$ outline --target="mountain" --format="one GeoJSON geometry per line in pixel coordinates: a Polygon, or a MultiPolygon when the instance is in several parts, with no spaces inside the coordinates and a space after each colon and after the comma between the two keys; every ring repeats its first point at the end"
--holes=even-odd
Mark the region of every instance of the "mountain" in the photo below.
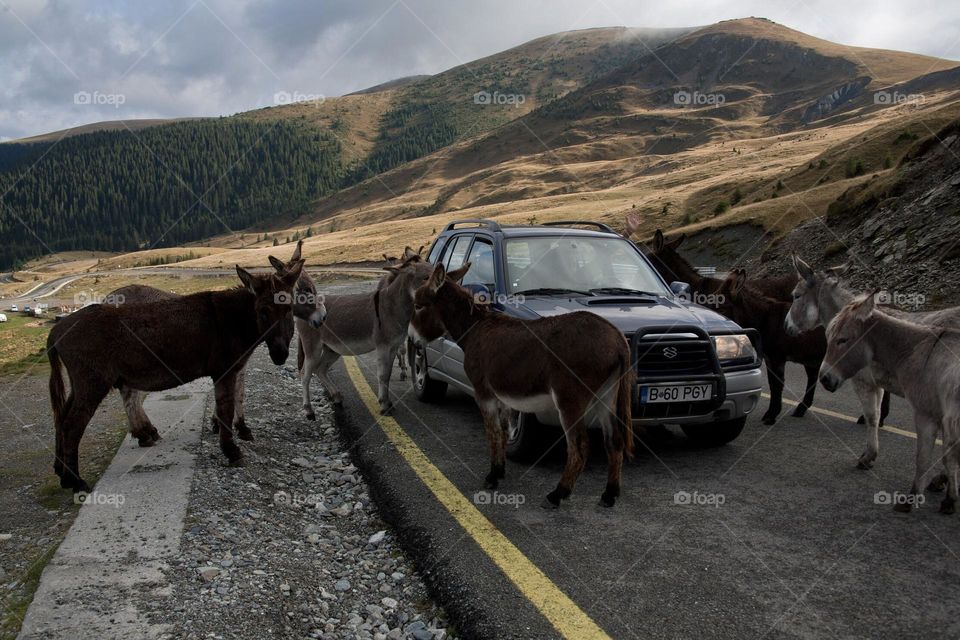
{"type": "MultiPolygon", "coordinates": [[[[294,186],[271,191],[270,206],[245,207],[228,227],[236,231],[206,238],[210,230],[198,224],[176,242],[200,241],[236,251],[191,261],[195,266],[215,266],[222,260],[258,263],[278,240],[311,235],[303,250],[312,261],[339,262],[376,259],[386,238],[415,246],[427,242],[440,224],[452,217],[496,217],[510,222],[589,217],[619,224],[626,211],[640,212],[646,230],[678,228],[701,231],[746,224],[762,233],[782,234],[818,215],[844,192],[876,173],[890,173],[924,136],[923,129],[943,127],[960,103],[958,63],[909,53],[850,47],[821,40],[763,19],[749,17],[696,29],[652,30],[617,28],[591,29],[548,36],[426,78],[404,78],[346,96],[281,105],[211,121],[210,127],[282,125],[283,136],[315,141],[324,148],[323,188],[304,189],[303,164],[276,162],[266,175],[275,183],[294,186]]],[[[22,197],[37,220],[60,204],[45,199],[74,187],[51,173],[52,183],[22,197]]],[[[33,154],[27,145],[0,145],[0,171],[11,172],[33,154]]],[[[55,248],[101,248],[95,235],[71,235],[69,227],[53,225],[51,233],[64,232],[55,248]]],[[[160,207],[138,212],[140,245],[156,244],[159,226],[143,225],[160,207]]],[[[230,180],[221,195],[219,217],[233,215],[229,189],[241,189],[239,181],[230,180]]],[[[183,148],[182,166],[195,167],[202,161],[197,148],[183,148]]],[[[0,210],[0,230],[17,226],[3,220],[8,208],[0,210]]],[[[82,165],[83,153],[78,149],[68,166],[82,165]]],[[[89,207],[77,219],[96,219],[89,207]]],[[[25,253],[0,247],[0,256],[25,253]]],[[[168,127],[146,129],[163,137],[168,127]]],[[[123,191],[117,202],[135,202],[123,191]]],[[[161,192],[147,197],[162,205],[161,192]]],[[[79,146],[94,136],[76,136],[79,146]]],[[[109,178],[104,192],[115,193],[109,178]]]]}

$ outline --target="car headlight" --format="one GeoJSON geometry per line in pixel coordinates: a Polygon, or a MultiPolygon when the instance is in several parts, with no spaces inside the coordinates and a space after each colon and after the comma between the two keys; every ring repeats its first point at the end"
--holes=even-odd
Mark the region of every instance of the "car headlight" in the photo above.
{"type": "Polygon", "coordinates": [[[757,357],[757,353],[749,337],[743,334],[714,336],[713,340],[717,354],[718,359],[722,362],[741,360],[755,361],[757,357]]]}

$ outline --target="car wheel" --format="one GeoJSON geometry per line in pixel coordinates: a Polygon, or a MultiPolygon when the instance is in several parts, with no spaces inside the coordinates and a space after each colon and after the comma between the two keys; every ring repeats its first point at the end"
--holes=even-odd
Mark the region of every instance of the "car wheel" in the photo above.
{"type": "Polygon", "coordinates": [[[506,456],[516,462],[527,463],[534,462],[544,455],[550,445],[555,444],[549,441],[555,430],[540,423],[534,414],[516,412],[513,416],[507,435],[506,450],[506,456]]]}
{"type": "Polygon", "coordinates": [[[734,440],[741,434],[746,422],[746,416],[735,419],[719,422],[691,425],[681,425],[682,429],[688,438],[698,445],[709,447],[721,446],[734,440]]]}
{"type": "Polygon", "coordinates": [[[431,403],[443,401],[447,390],[447,383],[433,379],[429,376],[425,350],[424,346],[412,345],[413,358],[410,364],[412,371],[412,384],[417,398],[421,401],[431,403]]]}

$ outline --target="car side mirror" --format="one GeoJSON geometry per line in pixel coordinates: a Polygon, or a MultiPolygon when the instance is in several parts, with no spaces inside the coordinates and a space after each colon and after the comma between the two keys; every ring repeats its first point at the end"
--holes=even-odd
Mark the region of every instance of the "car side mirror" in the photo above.
{"type": "Polygon", "coordinates": [[[670,288],[673,293],[679,297],[689,300],[691,296],[691,287],[689,283],[678,281],[674,281],[670,283],[670,288]]]}

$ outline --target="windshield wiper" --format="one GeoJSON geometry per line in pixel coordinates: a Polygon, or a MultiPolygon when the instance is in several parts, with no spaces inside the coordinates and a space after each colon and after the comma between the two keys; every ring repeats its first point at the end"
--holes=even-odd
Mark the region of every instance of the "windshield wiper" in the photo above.
{"type": "Polygon", "coordinates": [[[591,292],[564,288],[553,288],[546,287],[542,288],[535,288],[517,292],[514,295],[559,295],[570,294],[586,296],[590,296],[595,295],[591,292]]]}
{"type": "Polygon", "coordinates": [[[602,287],[590,289],[591,294],[631,295],[653,297],[660,297],[659,293],[620,287],[602,287]]]}

